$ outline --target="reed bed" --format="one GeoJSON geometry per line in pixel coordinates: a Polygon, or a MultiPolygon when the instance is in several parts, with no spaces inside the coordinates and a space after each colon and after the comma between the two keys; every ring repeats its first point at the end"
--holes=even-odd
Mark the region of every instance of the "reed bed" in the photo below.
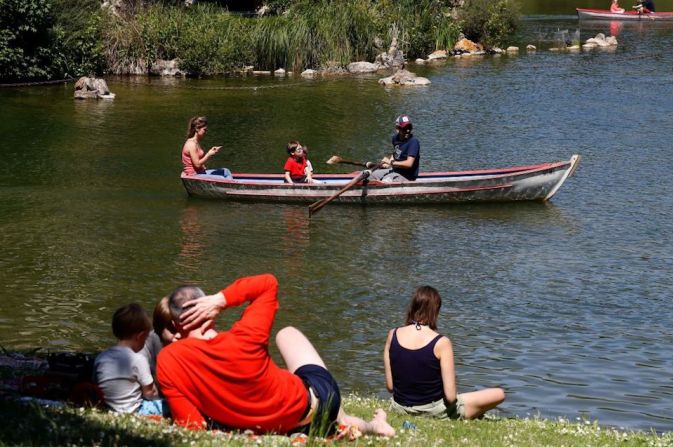
{"type": "Polygon", "coordinates": [[[377,54],[386,50],[395,34],[408,57],[424,56],[435,49],[443,49],[452,46],[459,34],[459,25],[449,16],[449,10],[442,1],[434,0],[413,1],[409,0],[391,1],[351,0],[338,2],[326,0],[300,0],[292,4],[284,14],[267,17],[244,17],[210,4],[198,4],[190,8],[184,8],[154,3],[139,10],[133,16],[112,18],[103,24],[106,62],[111,72],[118,73],[141,71],[157,59],[179,59],[181,67],[195,76],[222,74],[238,70],[250,64],[260,70],[284,69],[298,71],[308,68],[342,67],[350,62],[364,60],[373,61],[377,54]]]}

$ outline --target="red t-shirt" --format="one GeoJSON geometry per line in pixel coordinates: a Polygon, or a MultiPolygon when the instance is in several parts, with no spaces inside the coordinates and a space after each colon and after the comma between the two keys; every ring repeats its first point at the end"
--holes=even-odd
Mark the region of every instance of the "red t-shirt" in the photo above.
{"type": "Polygon", "coordinates": [[[285,172],[289,171],[291,177],[300,177],[305,175],[305,169],[307,165],[306,159],[302,157],[301,161],[297,161],[294,157],[290,156],[286,162],[284,168],[285,172]]]}
{"type": "Polygon", "coordinates": [[[194,429],[199,429],[205,426],[204,416],[231,428],[250,429],[263,433],[271,431],[284,433],[298,425],[308,405],[308,393],[301,379],[287,370],[279,368],[269,356],[268,347],[271,329],[278,306],[277,295],[278,284],[274,275],[264,274],[239,279],[222,291],[226,297],[227,307],[237,306],[246,301],[251,301],[239,320],[228,331],[222,332],[210,340],[188,338],[174,342],[160,351],[157,363],[157,377],[161,390],[168,402],[173,418],[178,424],[194,429]]]}

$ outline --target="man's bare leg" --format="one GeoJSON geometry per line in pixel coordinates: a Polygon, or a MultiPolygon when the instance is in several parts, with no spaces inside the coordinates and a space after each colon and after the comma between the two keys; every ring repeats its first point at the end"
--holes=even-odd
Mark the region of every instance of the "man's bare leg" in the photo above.
{"type": "MultiPolygon", "coordinates": [[[[285,327],[278,332],[276,338],[276,344],[288,370],[293,373],[302,366],[309,364],[313,364],[321,366],[327,369],[323,361],[313,346],[303,333],[294,327],[285,327]]],[[[360,418],[346,414],[341,407],[337,418],[339,423],[355,426],[364,434],[375,434],[383,436],[394,436],[395,430],[388,424],[386,412],[381,409],[377,409],[372,420],[367,422],[360,418]]]]}

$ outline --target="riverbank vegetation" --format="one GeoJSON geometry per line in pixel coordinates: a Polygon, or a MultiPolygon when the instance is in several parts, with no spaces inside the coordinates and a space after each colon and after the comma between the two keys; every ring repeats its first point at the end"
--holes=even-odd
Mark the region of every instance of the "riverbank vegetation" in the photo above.
{"type": "MultiPolygon", "coordinates": [[[[232,446],[245,445],[291,445],[291,439],[284,436],[254,436],[247,434],[203,431],[193,432],[171,425],[167,421],[157,422],[139,417],[71,407],[50,408],[0,401],[0,413],[3,423],[0,429],[0,445],[118,445],[135,446],[154,445],[159,446],[180,445],[201,446],[224,445],[232,446]]],[[[508,419],[490,418],[474,421],[440,421],[418,417],[403,416],[389,413],[389,420],[398,433],[391,439],[370,437],[360,438],[353,442],[345,440],[336,443],[346,445],[394,445],[411,446],[446,445],[503,447],[508,446],[632,446],[673,446],[673,434],[658,435],[654,433],[630,432],[606,428],[587,421],[570,422],[566,420],[551,421],[539,419],[508,419]]],[[[376,399],[348,396],[345,400],[346,411],[367,419],[379,405],[385,408],[386,403],[376,399]]],[[[308,439],[308,445],[325,445],[321,439],[308,439]]]]}
{"type": "Polygon", "coordinates": [[[100,0],[0,0],[0,82],[43,80],[109,73],[148,74],[157,60],[178,60],[181,70],[195,76],[222,74],[238,71],[247,65],[262,70],[284,69],[297,71],[308,68],[323,69],[342,67],[350,62],[362,60],[373,61],[376,55],[386,50],[395,36],[408,60],[425,56],[434,50],[451,48],[462,30],[473,40],[483,40],[490,45],[503,44],[515,30],[518,18],[515,0],[466,0],[462,7],[454,0],[269,0],[269,14],[261,17],[228,12],[225,2],[199,2],[187,8],[182,2],[155,0],[117,2],[127,8],[101,8],[100,0]]]}

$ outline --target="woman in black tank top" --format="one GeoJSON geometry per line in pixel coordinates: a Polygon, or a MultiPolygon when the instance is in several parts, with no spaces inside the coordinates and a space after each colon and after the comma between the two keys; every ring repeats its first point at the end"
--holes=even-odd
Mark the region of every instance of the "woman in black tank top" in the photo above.
{"type": "Polygon", "coordinates": [[[408,307],[405,326],[394,329],[389,332],[384,351],[384,360],[386,387],[393,395],[392,408],[410,414],[425,414],[440,418],[457,418],[470,419],[477,418],[504,401],[506,393],[500,388],[489,388],[473,392],[458,394],[456,390],[455,368],[452,345],[450,339],[436,332],[438,315],[441,305],[441,298],[437,290],[429,286],[422,286],[416,290],[408,307]]]}

